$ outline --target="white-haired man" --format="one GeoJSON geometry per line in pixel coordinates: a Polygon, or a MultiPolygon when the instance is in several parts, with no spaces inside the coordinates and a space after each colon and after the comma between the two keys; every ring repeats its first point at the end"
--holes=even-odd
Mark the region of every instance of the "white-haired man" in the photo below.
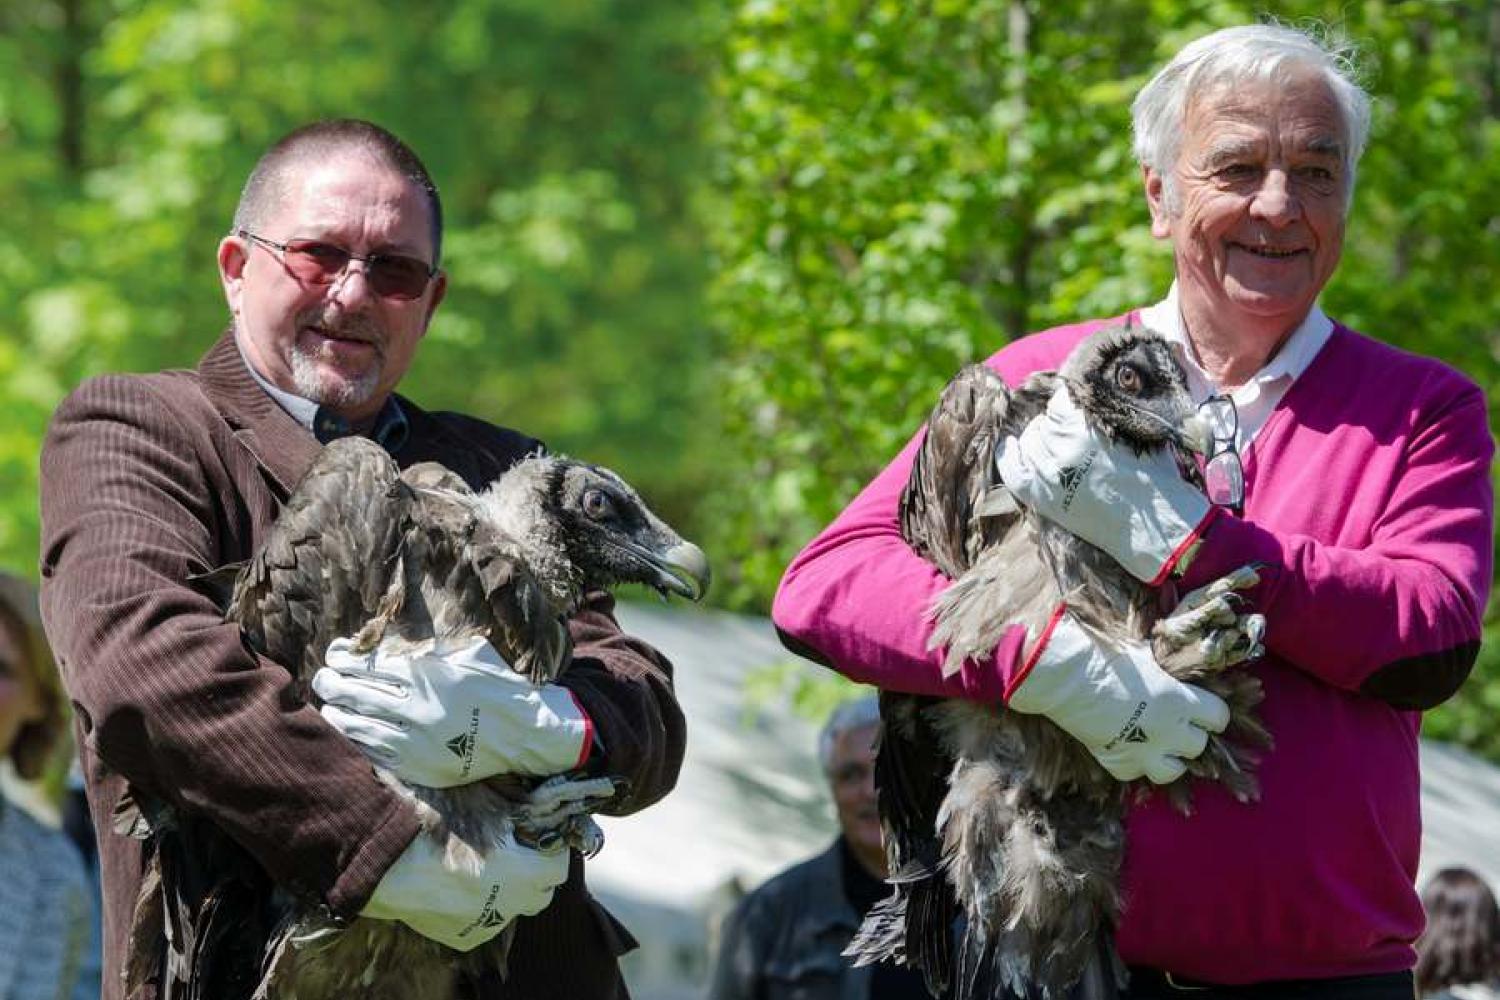
{"type": "MultiPolygon", "coordinates": [[[[1065,393],[996,455],[999,475],[1024,502],[1107,551],[1142,579],[1186,589],[1248,563],[1262,564],[1261,583],[1247,594],[1267,618],[1264,718],[1276,742],[1260,763],[1261,800],[1239,804],[1218,788],[1198,788],[1191,819],[1154,796],[1129,810],[1118,949],[1131,968],[1130,996],[1411,997],[1412,944],[1424,921],[1413,885],[1419,848],[1417,714],[1452,695],[1474,662],[1491,573],[1491,447],[1482,392],[1444,365],[1395,350],[1328,319],[1316,302],[1339,260],[1356,165],[1368,131],[1369,103],[1340,54],[1295,29],[1257,26],[1226,29],[1191,42],[1145,86],[1133,106],[1136,143],[1154,235],[1172,244],[1177,278],[1162,301],[1128,314],[1172,340],[1199,399],[1226,393],[1236,404],[1238,422],[1218,429],[1214,466],[1225,475],[1209,500],[1091,437],[1065,393]]],[[[857,679],[896,690],[1006,703],[1011,710],[1045,714],[1085,744],[1118,779],[1172,780],[1226,714],[1214,698],[1173,681],[1142,651],[1101,650],[1065,615],[1042,637],[1013,627],[991,659],[944,679],[939,652],[928,650],[926,608],[947,582],[901,543],[896,506],[919,442],[915,439],[787,570],[773,612],[788,642],[857,679]],[[1144,739],[1115,741],[1128,726],[1144,739]]],[[[1026,337],[988,360],[1013,385],[1035,370],[1056,368],[1076,342],[1111,320],[1095,320],[1026,337]]]]}

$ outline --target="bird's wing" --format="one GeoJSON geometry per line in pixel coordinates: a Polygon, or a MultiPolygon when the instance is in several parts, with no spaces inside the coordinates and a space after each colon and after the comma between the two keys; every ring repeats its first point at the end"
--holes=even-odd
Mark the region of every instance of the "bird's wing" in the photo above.
{"type": "Polygon", "coordinates": [[[1019,433],[1027,421],[1042,411],[1057,379],[1053,372],[1036,373],[1012,394],[997,374],[984,365],[967,365],[948,383],[934,409],[900,501],[899,516],[902,536],[911,548],[955,582],[927,610],[936,623],[929,645],[947,649],[944,676],[957,672],[965,658],[986,655],[1011,625],[1023,625],[1037,636],[1057,603],[1031,521],[1005,490],[994,471],[994,449],[1006,436],[1019,433]]]}
{"type": "MultiPolygon", "coordinates": [[[[939,995],[952,979],[951,926],[960,911],[952,888],[943,873],[938,818],[954,761],[942,736],[927,722],[923,710],[936,700],[885,692],[881,696],[882,733],[876,761],[876,784],[894,892],[871,911],[846,952],[861,963],[894,958],[922,971],[931,992],[939,995]]],[[[978,513],[996,482],[992,458],[1010,410],[1010,393],[998,375],[983,365],[967,365],[948,383],[932,413],[899,506],[900,532],[912,549],[951,578],[962,578],[989,542],[1019,521],[1016,511],[982,518],[978,513]]]]}
{"type": "Polygon", "coordinates": [[[239,624],[258,650],[288,668],[304,683],[321,664],[329,641],[355,633],[374,615],[390,582],[411,508],[411,493],[400,481],[395,463],[383,449],[367,439],[352,437],[330,442],[297,486],[259,550],[241,572],[226,617],[239,624]]]}
{"type": "Polygon", "coordinates": [[[436,492],[450,494],[457,497],[472,496],[472,491],[461,476],[439,463],[429,461],[414,464],[401,472],[401,479],[415,491],[436,492]]]}
{"type": "Polygon", "coordinates": [[[513,668],[538,684],[553,680],[571,657],[571,638],[565,622],[521,554],[521,549],[505,530],[480,514],[474,496],[457,476],[441,466],[425,463],[409,468],[402,476],[414,493],[410,527],[403,545],[403,559],[419,574],[436,636],[441,640],[483,634],[513,668]]]}
{"type": "Polygon", "coordinates": [[[179,814],[169,828],[155,831],[147,845],[142,881],[132,918],[126,958],[121,974],[127,997],[139,997],[153,980],[159,1000],[205,1000],[245,994],[258,975],[260,949],[273,923],[279,920],[290,898],[276,893],[269,877],[247,852],[204,817],[179,814]]]}
{"type": "Polygon", "coordinates": [[[502,532],[482,524],[466,544],[464,557],[478,581],[491,642],[515,669],[537,685],[554,680],[571,659],[571,636],[566,622],[526,564],[516,554],[515,546],[502,532]]]}
{"type": "Polygon", "coordinates": [[[1200,492],[1205,491],[1205,484],[1203,472],[1200,467],[1198,457],[1173,443],[1170,447],[1180,475],[1187,482],[1200,492]]]}
{"type": "Polygon", "coordinates": [[[952,978],[952,928],[960,911],[954,892],[944,874],[937,818],[948,786],[947,777],[954,763],[942,739],[925,717],[923,711],[938,700],[883,691],[880,696],[882,726],[875,768],[875,778],[893,893],[869,911],[860,930],[844,952],[861,965],[882,960],[896,960],[921,971],[932,994],[940,996],[952,978]]]}
{"type": "Polygon", "coordinates": [[[968,569],[976,555],[1014,518],[1014,513],[985,517],[975,516],[997,483],[993,470],[993,456],[1010,408],[1011,394],[999,376],[985,365],[971,364],[962,369],[947,385],[929,419],[926,434],[899,505],[902,536],[914,550],[954,579],[968,569]]]}

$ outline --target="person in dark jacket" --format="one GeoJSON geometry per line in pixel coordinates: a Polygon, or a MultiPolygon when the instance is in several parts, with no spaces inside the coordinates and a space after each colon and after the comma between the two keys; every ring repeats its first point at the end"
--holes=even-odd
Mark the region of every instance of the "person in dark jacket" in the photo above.
{"type": "MultiPolygon", "coordinates": [[[[505,844],[489,852],[483,872],[457,872],[422,847],[415,808],[377,778],[361,748],[291,691],[288,670],[255,654],[191,578],[251,556],[324,441],[361,434],[384,446],[401,467],[438,460],[477,489],[541,446],[533,437],[455,413],[430,413],[394,393],[448,287],[440,262],[442,218],[438,192],[418,157],[394,135],[365,121],[337,120],[306,125],[279,142],[255,166],[216,257],[231,324],[194,370],[105,376],[87,381],[59,405],[42,455],[43,613],[73,703],[89,802],[100,837],[106,1000],[122,997],[121,965],[142,867],[140,842],[113,833],[111,817],[127,784],[222,829],[277,886],[340,915],[398,919],[433,939],[469,948],[518,920],[507,980],[459,984],[468,995],[485,998],[608,998],[625,995],[616,957],[635,943],[584,889],[582,858],[505,844]]],[[[424,694],[424,711],[472,720],[485,757],[504,770],[552,773],[579,767],[629,783],[605,811],[633,812],[661,798],[675,783],[686,737],[667,662],[649,647],[620,633],[608,595],[593,594],[571,621],[574,658],[558,687],[503,683],[506,706],[469,704],[456,666],[424,694]]],[[[412,759],[423,763],[425,724],[405,719],[412,759]]]]}
{"type": "Polygon", "coordinates": [[[830,789],[841,831],[828,850],[777,875],[743,899],[726,921],[708,1000],[924,1000],[929,996],[919,976],[904,968],[884,964],[856,969],[841,953],[872,906],[888,894],[886,857],[882,844],[874,781],[875,744],[879,723],[878,700],[872,695],[845,702],[833,712],[819,735],[819,758],[830,789]]]}

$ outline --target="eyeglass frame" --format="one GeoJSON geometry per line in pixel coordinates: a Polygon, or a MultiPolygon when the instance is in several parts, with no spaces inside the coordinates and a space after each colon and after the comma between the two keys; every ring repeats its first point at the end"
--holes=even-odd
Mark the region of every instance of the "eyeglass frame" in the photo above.
{"type": "Polygon", "coordinates": [[[1238,517],[1243,515],[1245,499],[1244,468],[1236,443],[1239,427],[1237,408],[1232,397],[1224,392],[1207,397],[1199,406],[1200,412],[1214,404],[1227,405],[1229,420],[1228,436],[1221,436],[1216,421],[1209,419],[1210,445],[1209,453],[1204,460],[1204,484],[1207,492],[1209,481],[1209,472],[1214,463],[1227,458],[1222,464],[1233,469],[1233,473],[1229,476],[1232,486],[1231,499],[1222,502],[1214,499],[1210,493],[1209,499],[1216,506],[1223,506],[1238,517]]]}
{"type": "MultiPolygon", "coordinates": [[[[378,296],[405,301],[414,301],[427,291],[427,287],[440,272],[440,268],[412,255],[379,253],[357,254],[338,244],[327,240],[305,239],[278,242],[244,228],[235,229],[235,236],[248,239],[268,250],[274,250],[284,267],[290,269],[286,261],[286,254],[291,251],[292,244],[300,242],[333,248],[346,255],[347,259],[337,272],[328,273],[328,281],[312,283],[331,285],[339,278],[348,273],[349,262],[358,261],[365,265],[364,271],[367,283],[371,280],[372,269],[378,261],[396,259],[415,261],[426,268],[426,282],[421,291],[411,296],[394,295],[377,291],[378,296]]],[[[299,282],[313,280],[298,278],[299,282]]]]}

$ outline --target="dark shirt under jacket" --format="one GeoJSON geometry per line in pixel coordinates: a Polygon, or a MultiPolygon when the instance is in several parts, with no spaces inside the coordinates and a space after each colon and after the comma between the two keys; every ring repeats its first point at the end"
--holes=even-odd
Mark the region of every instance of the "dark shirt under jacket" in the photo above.
{"type": "MultiPolygon", "coordinates": [[[[205,596],[184,583],[192,576],[250,556],[322,445],[255,383],[230,335],[225,333],[194,370],[93,378],[71,393],[53,417],[42,455],[43,614],[76,714],[81,757],[100,844],[105,926],[104,1000],[121,1000],[120,965],[142,865],[140,842],[112,833],[111,815],[127,782],[219,826],[280,885],[346,916],[355,914],[417,830],[416,814],[407,802],[379,781],[361,753],[316,714],[290,697],[288,671],[254,654],[205,596]]],[[[608,595],[594,594],[571,622],[575,659],[562,681],[585,706],[607,755],[599,770],[627,779],[629,791],[616,811],[633,812],[661,798],[676,782],[685,740],[684,721],[672,691],[670,664],[646,645],[620,634],[608,595]]],[[[582,861],[575,855],[569,877],[545,912],[519,923],[507,982],[477,991],[486,1000],[604,1000],[625,995],[615,956],[635,943],[586,891],[582,861]]],[[[402,398],[409,433],[392,455],[402,468],[427,459],[443,463],[478,488],[540,445],[530,437],[458,414],[427,412],[402,398]]]]}

